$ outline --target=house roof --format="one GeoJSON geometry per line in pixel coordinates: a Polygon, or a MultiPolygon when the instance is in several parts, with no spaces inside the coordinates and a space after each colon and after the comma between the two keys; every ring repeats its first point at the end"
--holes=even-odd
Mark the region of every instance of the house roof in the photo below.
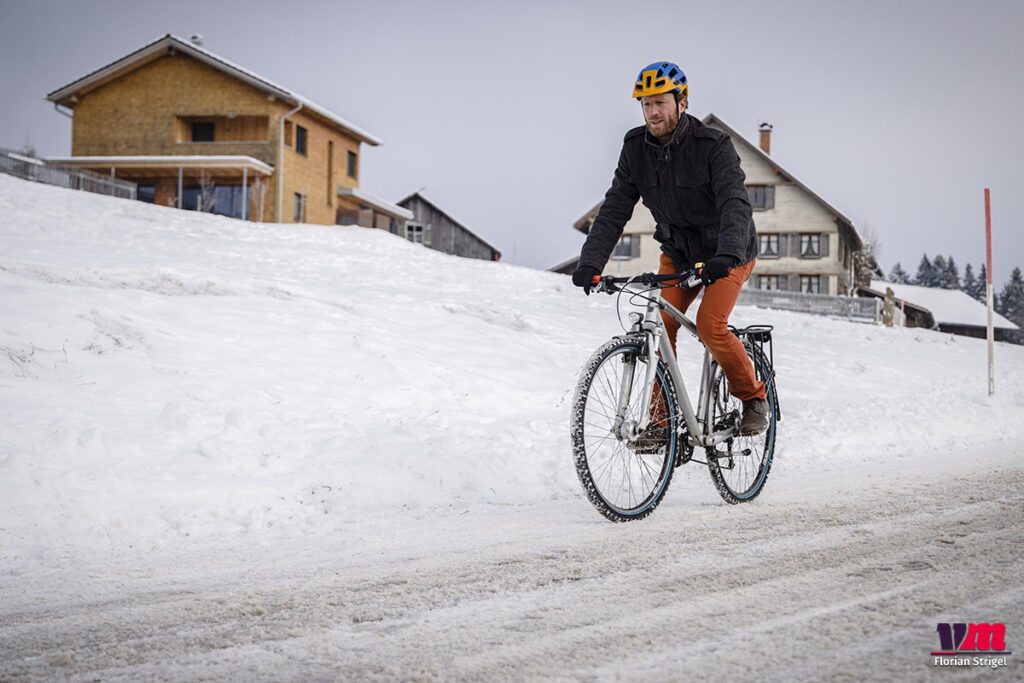
{"type": "Polygon", "coordinates": [[[312,111],[345,130],[364,142],[375,146],[381,143],[379,139],[323,107],[294,92],[189,41],[172,34],[166,34],[117,60],[49,93],[44,99],[71,107],[70,98],[107,81],[125,71],[136,68],[157,59],[171,49],[177,50],[269,94],[312,111]]]}
{"type": "MultiPolygon", "coordinates": [[[[926,308],[932,312],[936,323],[982,327],[987,327],[987,306],[977,301],[961,290],[944,289],[894,283],[878,280],[873,280],[870,288],[862,288],[884,297],[886,288],[891,288],[896,298],[926,308]]],[[[997,313],[993,313],[993,321],[994,327],[1010,330],[1020,329],[1014,323],[997,313]]]]}
{"type": "Polygon", "coordinates": [[[579,261],[579,254],[552,266],[544,270],[551,272],[560,272],[570,268],[575,269],[579,261]]]}
{"type": "Polygon", "coordinates": [[[500,256],[501,252],[486,240],[470,229],[463,223],[454,218],[447,212],[443,210],[434,202],[425,196],[420,189],[407,195],[396,203],[402,205],[415,197],[428,204],[436,210],[447,217],[453,223],[469,234],[477,239],[500,256]]]}
{"type": "Polygon", "coordinates": [[[414,218],[414,214],[405,208],[391,203],[376,197],[356,188],[338,186],[336,191],[339,196],[349,196],[382,212],[389,215],[407,220],[414,218]]]}
{"type": "Polygon", "coordinates": [[[848,227],[857,244],[858,249],[863,246],[863,241],[857,231],[851,219],[846,216],[809,187],[783,168],[773,157],[763,151],[760,146],[752,143],[713,113],[709,113],[702,121],[706,125],[716,124],[734,139],[739,139],[757,156],[772,167],[776,172],[802,189],[833,215],[837,222],[841,222],[848,227]]]}
{"type": "Polygon", "coordinates": [[[586,234],[588,234],[593,222],[603,203],[603,199],[596,204],[574,223],[574,228],[586,234]]]}

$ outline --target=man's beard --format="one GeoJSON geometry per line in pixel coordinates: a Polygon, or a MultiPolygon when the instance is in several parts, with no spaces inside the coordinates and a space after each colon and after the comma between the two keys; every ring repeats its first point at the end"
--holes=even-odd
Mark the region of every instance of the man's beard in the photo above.
{"type": "Polygon", "coordinates": [[[663,137],[670,136],[673,134],[679,123],[679,117],[675,115],[675,117],[663,119],[661,123],[660,132],[656,132],[649,122],[645,122],[648,132],[654,137],[663,137]]]}

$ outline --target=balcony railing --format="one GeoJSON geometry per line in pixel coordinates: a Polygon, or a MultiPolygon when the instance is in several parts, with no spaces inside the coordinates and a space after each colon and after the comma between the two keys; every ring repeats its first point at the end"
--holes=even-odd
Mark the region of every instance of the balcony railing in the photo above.
{"type": "Polygon", "coordinates": [[[21,154],[12,150],[0,148],[0,172],[38,182],[72,189],[76,189],[134,200],[137,196],[137,187],[135,183],[86,170],[48,164],[41,160],[21,154]]]}

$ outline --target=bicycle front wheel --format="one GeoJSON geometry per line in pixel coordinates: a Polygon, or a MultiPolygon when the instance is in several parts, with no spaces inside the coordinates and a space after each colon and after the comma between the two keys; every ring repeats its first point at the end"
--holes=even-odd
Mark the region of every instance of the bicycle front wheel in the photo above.
{"type": "Polygon", "coordinates": [[[638,520],[652,513],[668,489],[678,446],[676,393],[665,363],[656,356],[652,361],[647,354],[645,340],[641,337],[632,336],[612,339],[591,357],[580,376],[573,401],[571,432],[576,471],[588,498],[602,515],[615,522],[638,520]],[[642,396],[647,369],[649,362],[656,362],[655,385],[650,404],[645,406],[642,396]],[[651,425],[640,436],[635,433],[646,411],[651,425]]]}
{"type": "MultiPolygon", "coordinates": [[[[768,426],[763,432],[749,436],[736,436],[712,448],[706,449],[711,477],[723,499],[729,503],[734,504],[752,501],[762,490],[771,466],[774,452],[778,411],[775,382],[767,380],[770,368],[766,359],[759,353],[747,346],[747,352],[754,366],[757,378],[765,382],[768,411],[768,426]]],[[[742,402],[730,394],[728,381],[720,366],[715,363],[713,373],[710,418],[715,431],[739,424],[742,408],[742,402]]]]}

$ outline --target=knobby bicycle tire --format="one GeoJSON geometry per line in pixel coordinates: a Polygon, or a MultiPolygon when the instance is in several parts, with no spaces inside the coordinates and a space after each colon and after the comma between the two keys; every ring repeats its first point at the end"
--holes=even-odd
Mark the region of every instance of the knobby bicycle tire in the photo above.
{"type": "Polygon", "coordinates": [[[677,393],[665,363],[659,357],[651,408],[639,405],[647,363],[645,341],[641,336],[615,337],[596,351],[587,362],[578,380],[573,400],[570,426],[576,472],[589,501],[607,519],[618,522],[639,520],[652,513],[667,492],[674,470],[676,454],[679,447],[677,393]],[[629,445],[614,435],[615,408],[623,386],[623,372],[632,372],[633,380],[627,404],[627,418],[639,421],[641,409],[658,411],[659,425],[663,420],[667,437],[662,449],[646,449],[629,445]]]}
{"type": "MultiPolygon", "coordinates": [[[[711,477],[721,497],[730,504],[749,502],[757,497],[762,491],[772,464],[777,433],[778,399],[770,365],[764,355],[748,346],[744,346],[754,366],[757,378],[765,383],[768,412],[768,426],[762,433],[746,437],[736,437],[715,447],[706,448],[708,465],[711,477]],[[749,479],[749,485],[741,483],[749,479]]],[[[739,423],[741,403],[728,393],[728,382],[720,366],[714,365],[709,421],[715,430],[739,423]]]]}

